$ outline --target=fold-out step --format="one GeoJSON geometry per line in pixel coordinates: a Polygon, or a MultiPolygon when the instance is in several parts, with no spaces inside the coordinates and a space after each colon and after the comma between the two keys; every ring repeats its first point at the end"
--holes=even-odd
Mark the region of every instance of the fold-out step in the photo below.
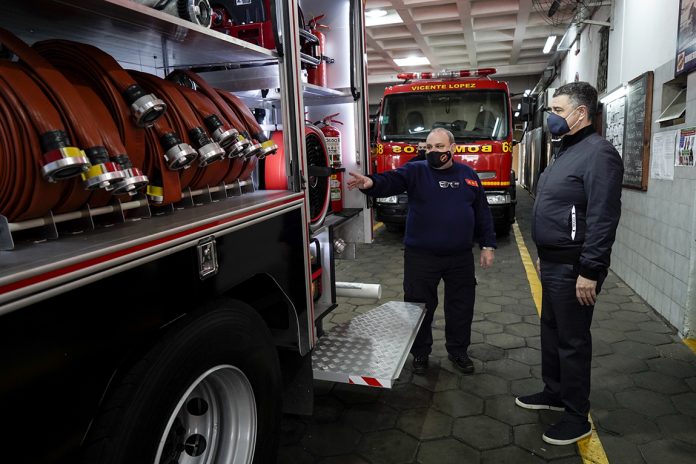
{"type": "Polygon", "coordinates": [[[425,314],[424,305],[420,304],[393,301],[386,303],[333,328],[322,336],[315,347],[312,356],[314,379],[387,388],[391,388],[394,382],[399,376],[425,314]]]}

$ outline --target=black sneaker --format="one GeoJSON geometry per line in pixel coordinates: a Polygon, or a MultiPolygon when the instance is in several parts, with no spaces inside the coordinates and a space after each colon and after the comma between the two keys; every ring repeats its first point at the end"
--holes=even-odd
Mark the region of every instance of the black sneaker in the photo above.
{"type": "Polygon", "coordinates": [[[429,364],[428,355],[413,356],[412,366],[414,374],[422,375],[426,373],[429,364]]]}
{"type": "Polygon", "coordinates": [[[517,397],[514,403],[523,408],[537,410],[547,409],[557,411],[564,411],[565,407],[561,402],[553,400],[546,394],[543,392],[535,394],[517,397]]]}
{"type": "Polygon", "coordinates": [[[472,360],[466,354],[455,356],[449,353],[448,358],[462,373],[466,374],[470,374],[474,372],[474,366],[472,360]]]}
{"type": "Polygon", "coordinates": [[[566,445],[574,443],[592,434],[592,430],[589,421],[581,422],[571,421],[564,418],[559,422],[550,427],[542,436],[542,439],[549,444],[558,445],[566,445]]]}

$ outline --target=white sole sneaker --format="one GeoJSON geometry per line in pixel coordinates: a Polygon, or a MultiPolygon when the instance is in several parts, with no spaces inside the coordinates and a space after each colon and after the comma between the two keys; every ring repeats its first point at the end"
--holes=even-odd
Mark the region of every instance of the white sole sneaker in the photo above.
{"type": "Polygon", "coordinates": [[[550,438],[545,435],[541,435],[544,442],[555,445],[567,445],[572,444],[585,438],[590,436],[592,434],[592,430],[589,431],[582,435],[571,439],[562,440],[558,439],[550,438]]]}
{"type": "Polygon", "coordinates": [[[535,410],[546,410],[561,411],[565,411],[565,407],[560,407],[548,405],[538,404],[528,404],[523,402],[516,398],[515,401],[516,405],[526,409],[535,410]]]}

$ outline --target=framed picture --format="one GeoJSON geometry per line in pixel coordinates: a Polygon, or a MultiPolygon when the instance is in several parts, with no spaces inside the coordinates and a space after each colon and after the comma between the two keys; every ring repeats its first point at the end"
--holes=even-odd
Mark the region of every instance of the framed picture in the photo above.
{"type": "Polygon", "coordinates": [[[689,73],[696,68],[696,0],[680,0],[680,7],[678,27],[678,32],[677,49],[675,63],[675,76],[689,73]]]}

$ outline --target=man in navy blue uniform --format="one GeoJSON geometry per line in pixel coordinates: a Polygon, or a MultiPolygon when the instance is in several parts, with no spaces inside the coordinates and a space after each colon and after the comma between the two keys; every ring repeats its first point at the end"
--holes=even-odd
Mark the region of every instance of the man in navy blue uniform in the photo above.
{"type": "Polygon", "coordinates": [[[560,420],[546,431],[541,438],[548,443],[558,445],[571,444],[591,434],[591,426],[588,420],[592,347],[590,328],[594,306],[610,264],[610,255],[621,211],[621,196],[623,165],[617,150],[593,130],[592,119],[597,109],[597,91],[587,82],[574,82],[559,87],[554,94],[547,122],[550,133],[561,141],[552,162],[540,176],[533,210],[532,235],[537,247],[539,259],[537,263],[542,285],[541,339],[543,392],[516,398],[516,405],[529,409],[551,409],[565,412],[560,420]]]}
{"type": "Polygon", "coordinates": [[[469,167],[453,161],[454,138],[451,132],[442,128],[435,128],[427,136],[425,160],[409,162],[395,170],[366,176],[356,173],[349,173],[352,177],[347,183],[349,189],[360,188],[364,194],[376,197],[385,197],[407,192],[409,205],[404,242],[404,301],[425,303],[427,313],[411,348],[414,374],[426,373],[433,342],[431,325],[438,302],[437,288],[441,279],[445,282],[445,299],[444,306],[446,347],[449,359],[464,373],[473,373],[474,366],[467,353],[470,342],[475,296],[475,269],[472,248],[476,241],[481,248],[480,265],[485,269],[493,265],[496,243],[493,223],[485,192],[475,171],[469,167]]]}

